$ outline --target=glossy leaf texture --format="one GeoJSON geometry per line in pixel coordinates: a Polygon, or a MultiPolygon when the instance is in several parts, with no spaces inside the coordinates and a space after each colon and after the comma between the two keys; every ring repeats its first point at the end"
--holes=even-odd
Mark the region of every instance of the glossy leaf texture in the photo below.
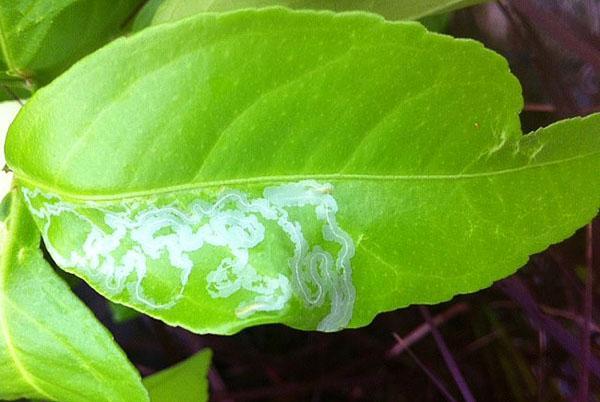
{"type": "Polygon", "coordinates": [[[211,361],[211,350],[203,350],[184,361],[176,365],[145,378],[144,383],[150,395],[151,402],[205,402],[209,400],[208,387],[208,381],[207,377],[211,361]]]}
{"type": "Polygon", "coordinates": [[[74,401],[148,401],[147,394],[137,373],[117,346],[109,333],[57,275],[43,257],[39,248],[40,235],[21,197],[14,191],[5,198],[0,207],[0,376],[0,400],[15,399],[24,397],[38,399],[69,402],[74,401]]]}
{"type": "Polygon", "coordinates": [[[392,1],[370,0],[150,0],[139,13],[133,26],[136,31],[148,26],[175,21],[201,13],[208,12],[221,12],[252,8],[260,8],[274,6],[284,6],[293,9],[305,9],[341,11],[366,11],[379,14],[390,20],[413,20],[485,2],[487,0],[396,0],[392,1]]]}
{"type": "Polygon", "coordinates": [[[60,266],[81,277],[112,300],[193,331],[229,334],[251,325],[280,322],[296,328],[329,331],[368,324],[377,313],[416,303],[438,303],[460,293],[476,291],[514,272],[531,255],[571,234],[595,215],[600,201],[599,164],[600,138],[599,115],[563,122],[523,137],[518,115],[522,105],[520,87],[504,59],[475,42],[429,33],[419,23],[394,23],[363,13],[341,14],[271,9],[199,16],[149,28],[129,38],[118,40],[84,60],[30,100],[15,119],[7,140],[7,159],[25,193],[50,253],[60,266]]]}
{"type": "Polygon", "coordinates": [[[119,33],[122,26],[144,0],[119,0],[113,1],[95,0],[0,0],[0,68],[9,77],[27,82],[31,88],[45,84],[61,73],[80,58],[103,45],[119,33]]]}

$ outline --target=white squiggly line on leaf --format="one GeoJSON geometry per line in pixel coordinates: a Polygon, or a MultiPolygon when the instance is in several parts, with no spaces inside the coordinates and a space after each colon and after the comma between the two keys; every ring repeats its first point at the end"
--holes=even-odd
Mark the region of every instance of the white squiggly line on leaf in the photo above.
{"type": "Polygon", "coordinates": [[[223,191],[213,203],[199,199],[194,200],[188,208],[182,208],[175,203],[159,207],[151,203],[123,202],[116,207],[93,202],[77,204],[64,201],[56,195],[45,193],[38,189],[22,188],[22,192],[32,214],[42,222],[42,232],[49,252],[60,266],[78,269],[95,278],[104,279],[105,285],[112,293],[120,293],[127,287],[139,302],[155,309],[171,308],[181,298],[194,266],[189,254],[199,250],[205,245],[225,248],[231,255],[222,259],[219,265],[206,276],[206,291],[212,298],[226,298],[242,290],[253,293],[254,297],[239,304],[234,313],[242,320],[259,311],[278,311],[284,308],[294,292],[302,300],[307,308],[321,307],[328,299],[331,305],[330,313],[320,321],[318,330],[333,331],[347,326],[352,316],[355,294],[352,278],[351,261],[355,251],[353,240],[337,223],[338,204],[333,196],[333,185],[310,180],[264,188],[263,197],[250,199],[246,193],[234,190],[223,191]],[[265,227],[260,219],[275,222],[290,239],[295,253],[289,260],[290,278],[280,273],[275,276],[262,275],[250,263],[250,251],[265,239],[265,227]],[[166,254],[171,265],[180,271],[180,288],[166,303],[161,303],[149,297],[144,290],[143,281],[147,274],[149,262],[159,259],[166,254]],[[69,215],[89,230],[81,246],[71,249],[67,257],[51,239],[50,232],[55,219],[64,219],[69,215]],[[290,218],[289,209],[313,206],[316,221],[322,222],[322,235],[324,240],[339,245],[339,252],[335,258],[318,244],[311,247],[304,235],[301,223],[290,218]],[[127,284],[126,280],[134,272],[136,277],[135,285],[127,284]],[[99,214],[107,228],[93,220],[99,214]]]}

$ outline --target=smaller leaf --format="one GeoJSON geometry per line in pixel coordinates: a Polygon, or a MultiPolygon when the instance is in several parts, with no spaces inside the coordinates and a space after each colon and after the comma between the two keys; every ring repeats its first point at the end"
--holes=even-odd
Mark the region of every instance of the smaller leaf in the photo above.
{"type": "Polygon", "coordinates": [[[9,79],[0,76],[0,102],[20,100],[26,99],[30,97],[32,93],[30,88],[28,88],[25,82],[21,80],[9,79]]]}
{"type": "Polygon", "coordinates": [[[170,402],[174,401],[183,402],[203,402],[208,400],[208,387],[207,374],[210,367],[211,356],[212,354],[210,350],[206,349],[176,365],[155,374],[144,379],[144,383],[150,395],[151,402],[170,402]]]}
{"type": "Polygon", "coordinates": [[[15,399],[23,397],[66,402],[111,401],[148,401],[148,396],[141,383],[139,376],[115,343],[108,331],[99,324],[91,312],[71,292],[67,285],[56,275],[39,250],[40,235],[19,194],[13,190],[0,205],[0,379],[0,399],[15,399]]]}
{"type": "Polygon", "coordinates": [[[122,323],[133,319],[139,316],[141,314],[135,310],[123,305],[115,303],[108,301],[108,305],[111,315],[113,321],[117,323],[122,323]]]}
{"type": "Polygon", "coordinates": [[[368,0],[269,0],[150,0],[141,10],[132,26],[133,31],[137,31],[149,26],[172,22],[204,12],[222,12],[253,8],[261,8],[273,6],[282,6],[299,10],[328,10],[340,12],[345,11],[364,11],[379,14],[389,20],[414,20],[428,16],[441,14],[452,10],[466,7],[485,2],[486,0],[396,0],[392,1],[368,0]]]}
{"type": "Polygon", "coordinates": [[[103,45],[120,32],[122,25],[143,0],[118,0],[109,2],[102,0],[53,0],[30,0],[26,1],[0,0],[0,70],[4,70],[6,75],[26,82],[30,85],[47,83],[60,74],[74,62],[103,45]]]}
{"type": "Polygon", "coordinates": [[[443,14],[438,14],[424,17],[418,20],[423,24],[429,31],[443,33],[447,30],[450,20],[451,13],[447,13],[443,14]]]}

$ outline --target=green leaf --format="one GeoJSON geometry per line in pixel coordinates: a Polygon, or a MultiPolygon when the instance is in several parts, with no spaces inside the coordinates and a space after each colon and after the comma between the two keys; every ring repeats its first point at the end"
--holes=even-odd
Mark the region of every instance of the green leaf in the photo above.
{"type": "Polygon", "coordinates": [[[418,20],[429,30],[435,32],[443,33],[447,30],[450,20],[451,13],[447,13],[443,14],[438,14],[424,17],[418,20]]]}
{"type": "MultiPolygon", "coordinates": [[[[21,107],[20,103],[16,101],[4,101],[0,103],[0,167],[5,167],[6,163],[5,156],[3,151],[7,132],[11,123],[14,119],[21,107]]],[[[0,198],[8,193],[11,187],[12,178],[3,176],[4,172],[0,172],[0,198]]]]}
{"type": "Polygon", "coordinates": [[[126,322],[139,316],[139,312],[123,305],[109,302],[108,306],[112,317],[113,321],[117,323],[121,323],[126,322]]]}
{"type": "Polygon", "coordinates": [[[47,83],[80,58],[103,45],[120,31],[120,27],[143,0],[119,0],[107,2],[103,0],[0,0],[0,68],[6,71],[8,75],[24,80],[33,86],[47,83]]]}
{"type": "Polygon", "coordinates": [[[485,2],[490,0],[395,0],[391,1],[371,0],[215,0],[151,0],[142,8],[133,25],[134,32],[148,26],[175,21],[204,12],[220,12],[237,10],[249,8],[259,8],[273,6],[283,6],[295,9],[307,9],[341,11],[348,11],[352,10],[373,12],[381,15],[390,20],[414,20],[431,15],[439,14],[456,9],[462,8],[485,2]]]}
{"type": "Polygon", "coordinates": [[[0,102],[7,101],[14,101],[18,99],[26,99],[30,97],[31,93],[24,82],[20,80],[11,79],[9,80],[2,80],[0,77],[0,102]]]}
{"type": "Polygon", "coordinates": [[[0,399],[35,398],[67,402],[76,401],[147,401],[148,397],[138,374],[115,343],[108,331],[99,324],[91,312],[73,295],[68,287],[44,260],[39,248],[40,236],[21,197],[13,190],[0,205],[0,379],[0,399]]]}
{"type": "Polygon", "coordinates": [[[568,236],[596,215],[599,200],[600,115],[566,121],[522,138],[518,114],[522,106],[519,85],[504,59],[475,42],[426,32],[418,23],[391,23],[370,15],[269,9],[197,17],[150,28],[127,39],[118,40],[84,60],[32,98],[16,117],[7,140],[7,159],[22,186],[51,255],[60,266],[82,277],[106,297],[168,322],[197,332],[230,333],[255,324],[279,322],[298,328],[329,331],[368,324],[377,313],[416,303],[438,303],[456,294],[475,291],[514,272],[531,255],[568,236]]]}
{"type": "Polygon", "coordinates": [[[144,383],[150,395],[151,402],[204,402],[208,401],[208,385],[207,376],[211,360],[211,350],[205,349],[184,361],[174,366],[148,377],[144,378],[144,383]]]}

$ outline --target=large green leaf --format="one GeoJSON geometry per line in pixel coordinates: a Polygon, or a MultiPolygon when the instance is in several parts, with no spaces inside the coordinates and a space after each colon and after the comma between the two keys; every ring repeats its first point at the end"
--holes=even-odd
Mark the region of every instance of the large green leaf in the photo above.
{"type": "Polygon", "coordinates": [[[411,20],[485,2],[490,0],[393,0],[389,1],[375,0],[150,0],[138,14],[133,29],[138,30],[150,25],[155,25],[167,22],[171,22],[203,12],[218,12],[274,6],[283,6],[295,9],[321,9],[337,11],[348,11],[352,10],[367,11],[379,14],[390,20],[411,20]]]}
{"type": "Polygon", "coordinates": [[[7,139],[7,160],[19,179],[50,252],[60,266],[82,277],[107,297],[161,319],[200,332],[230,333],[253,324],[279,322],[298,328],[327,330],[366,325],[376,313],[415,303],[437,303],[460,293],[475,291],[515,271],[529,256],[564,238],[593,217],[600,202],[599,163],[600,142],[599,115],[567,121],[522,138],[518,115],[522,105],[519,83],[510,73],[504,59],[475,42],[429,33],[416,23],[393,23],[368,15],[270,9],[219,15],[201,15],[172,24],[159,25],[105,47],[36,94],[17,116],[7,139]]]}
{"type": "Polygon", "coordinates": [[[200,352],[180,363],[174,366],[145,378],[144,383],[149,393],[152,402],[204,402],[208,401],[208,381],[207,377],[210,366],[211,358],[211,351],[207,349],[200,352]]]}
{"type": "Polygon", "coordinates": [[[93,315],[71,292],[67,285],[56,275],[39,250],[40,236],[21,197],[13,190],[0,205],[0,399],[37,398],[66,402],[75,401],[147,401],[148,397],[139,377],[111,336],[97,321],[93,315]]]}
{"type": "Polygon", "coordinates": [[[5,71],[9,75],[29,82],[33,85],[45,84],[63,71],[78,59],[102,45],[119,32],[120,27],[143,0],[118,0],[114,1],[96,0],[0,0],[0,69],[5,71]]]}

